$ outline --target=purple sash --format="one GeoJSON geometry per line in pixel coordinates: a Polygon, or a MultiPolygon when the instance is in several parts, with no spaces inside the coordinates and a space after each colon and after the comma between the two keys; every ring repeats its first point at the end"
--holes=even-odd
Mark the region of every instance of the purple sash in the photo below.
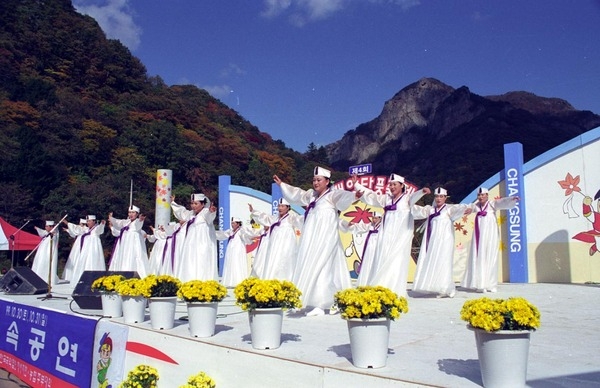
{"type": "Polygon", "coordinates": [[[176,238],[178,233],[180,232],[181,228],[180,228],[175,231],[174,231],[172,235],[167,237],[166,240],[167,240],[163,249],[162,258],[161,263],[164,263],[165,258],[167,250],[167,246],[169,245],[169,240],[171,240],[170,251],[171,249],[171,269],[175,268],[174,267],[174,265],[176,246],[177,240],[176,238]]]}
{"type": "Polygon", "coordinates": [[[304,214],[304,220],[306,221],[307,216],[311,209],[315,207],[316,206],[316,202],[322,198],[332,190],[329,187],[323,194],[311,202],[308,206],[304,214]]]}
{"type": "Polygon", "coordinates": [[[119,236],[116,238],[113,247],[113,249],[110,260],[109,261],[109,266],[111,264],[115,254],[117,247],[118,244],[121,239],[124,232],[129,230],[129,225],[132,223],[130,222],[129,224],[121,229],[120,232],[119,236]]]}
{"type": "Polygon", "coordinates": [[[189,220],[187,221],[186,228],[186,235],[188,230],[190,226],[190,225],[194,223],[196,216],[193,217],[189,220]]]}
{"type": "Polygon", "coordinates": [[[396,211],[397,209],[397,204],[402,198],[406,193],[404,193],[395,201],[393,201],[391,205],[386,205],[384,208],[384,214],[382,222],[383,223],[388,212],[389,211],[396,211]]]}
{"type": "Polygon", "coordinates": [[[357,273],[360,273],[364,260],[364,256],[369,242],[369,240],[372,234],[376,234],[380,231],[378,229],[380,225],[377,225],[376,229],[372,229],[368,231],[367,237],[366,237],[364,246],[361,258],[361,261],[358,267],[358,269],[357,273]]]}
{"type": "Polygon", "coordinates": [[[82,234],[80,241],[80,252],[83,247],[84,243],[84,241],[85,237],[89,236],[91,232],[96,226],[95,224],[91,229],[89,229],[86,233],[82,234]]]}
{"type": "Polygon", "coordinates": [[[476,244],[477,252],[479,249],[479,238],[480,234],[479,221],[479,217],[483,217],[487,215],[487,208],[489,204],[489,200],[480,211],[476,213],[475,226],[475,232],[476,244]]]}
{"type": "Polygon", "coordinates": [[[270,226],[269,232],[269,236],[270,236],[272,232],[275,227],[280,226],[282,220],[286,218],[289,214],[290,213],[287,213],[276,222],[270,226]]]}
{"type": "Polygon", "coordinates": [[[431,233],[431,225],[433,218],[434,218],[440,215],[441,210],[447,205],[445,203],[441,208],[437,209],[436,207],[434,213],[432,214],[428,217],[427,232],[427,236],[426,249],[428,249],[431,233]]]}

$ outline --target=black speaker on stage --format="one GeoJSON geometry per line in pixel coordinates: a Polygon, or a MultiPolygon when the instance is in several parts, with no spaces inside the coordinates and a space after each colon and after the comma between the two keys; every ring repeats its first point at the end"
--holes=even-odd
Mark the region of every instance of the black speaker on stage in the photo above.
{"type": "Polygon", "coordinates": [[[29,295],[47,293],[48,291],[48,283],[43,280],[34,272],[28,267],[13,267],[0,280],[0,290],[3,290],[6,294],[23,295],[29,295]]]}
{"type": "Polygon", "coordinates": [[[92,283],[97,279],[103,276],[114,275],[121,275],[128,279],[131,278],[139,278],[139,277],[136,271],[84,271],[79,280],[72,294],[73,298],[79,307],[83,309],[95,309],[99,310],[102,309],[101,294],[91,288],[92,283]]]}

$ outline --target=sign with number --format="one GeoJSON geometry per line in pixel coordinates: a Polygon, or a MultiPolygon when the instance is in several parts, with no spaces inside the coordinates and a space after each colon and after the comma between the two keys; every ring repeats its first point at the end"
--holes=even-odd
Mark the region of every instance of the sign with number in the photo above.
{"type": "Polygon", "coordinates": [[[349,167],[349,174],[352,175],[360,175],[371,174],[372,172],[372,164],[361,164],[363,165],[358,165],[349,167]]]}

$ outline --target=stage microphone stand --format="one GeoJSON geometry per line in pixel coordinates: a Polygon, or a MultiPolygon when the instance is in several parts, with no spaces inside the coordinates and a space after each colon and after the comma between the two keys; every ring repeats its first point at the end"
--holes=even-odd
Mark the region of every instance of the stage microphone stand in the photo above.
{"type": "MultiPolygon", "coordinates": [[[[65,220],[68,215],[65,215],[54,227],[49,233],[50,239],[50,256],[49,260],[48,279],[48,290],[47,294],[43,297],[37,298],[43,301],[50,299],[69,299],[65,297],[59,297],[53,296],[51,291],[52,289],[52,272],[53,250],[53,234],[56,229],[61,225],[63,220],[65,220]]],[[[57,254],[58,256],[58,251],[57,254]]]]}
{"type": "Polygon", "coordinates": [[[14,257],[15,245],[15,241],[16,235],[32,220],[30,219],[26,219],[25,222],[19,229],[9,236],[9,238],[11,241],[12,248],[11,259],[11,269],[15,268],[14,267],[14,257]]]}

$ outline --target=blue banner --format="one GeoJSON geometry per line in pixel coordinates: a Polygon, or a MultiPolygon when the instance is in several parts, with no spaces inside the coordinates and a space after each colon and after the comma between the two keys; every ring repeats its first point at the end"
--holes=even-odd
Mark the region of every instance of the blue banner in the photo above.
{"type": "MultiPolygon", "coordinates": [[[[231,183],[231,176],[219,176],[219,192],[218,217],[218,230],[226,230],[230,228],[230,219],[231,215],[230,210],[230,194],[229,194],[231,183]]],[[[224,263],[224,259],[227,246],[227,240],[218,241],[218,273],[220,277],[222,274],[224,263]]]]}
{"type": "Polygon", "coordinates": [[[507,243],[509,259],[509,278],[510,282],[519,283],[528,283],[528,263],[527,246],[525,200],[523,168],[523,152],[521,143],[504,144],[504,153],[505,165],[504,176],[506,191],[506,196],[518,196],[520,199],[515,207],[508,210],[508,218],[507,243]]]}
{"type": "Polygon", "coordinates": [[[91,369],[93,357],[93,344],[96,320],[31,306],[0,299],[0,332],[5,337],[0,342],[0,367],[8,370],[30,385],[37,387],[74,387],[89,386],[91,379],[91,369]]]}

